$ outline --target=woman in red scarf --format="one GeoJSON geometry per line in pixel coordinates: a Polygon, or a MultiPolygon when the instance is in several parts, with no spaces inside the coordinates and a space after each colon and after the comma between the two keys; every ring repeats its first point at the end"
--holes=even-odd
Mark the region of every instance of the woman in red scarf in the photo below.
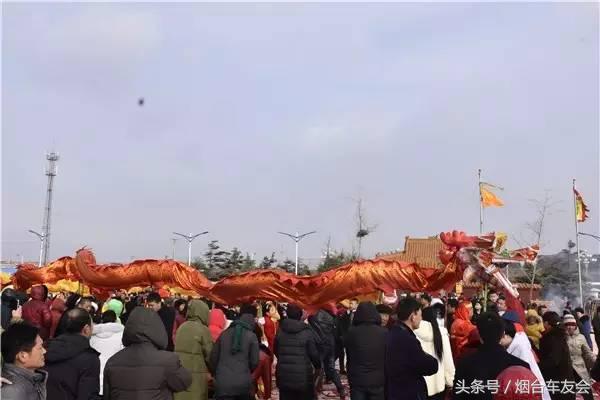
{"type": "Polygon", "coordinates": [[[252,378],[254,383],[253,391],[256,398],[260,399],[271,400],[272,382],[272,375],[273,353],[268,347],[261,343],[262,333],[261,329],[257,325],[255,333],[259,341],[259,363],[256,369],[252,373],[252,378]]]}
{"type": "Polygon", "coordinates": [[[454,315],[454,321],[452,324],[450,331],[450,339],[454,357],[455,363],[461,358],[466,347],[469,343],[469,338],[474,336],[472,334],[476,328],[471,321],[473,314],[473,307],[470,301],[463,301],[458,306],[454,315]]]}
{"type": "Polygon", "coordinates": [[[266,311],[264,329],[264,334],[266,338],[269,348],[272,352],[274,349],[274,340],[278,329],[280,317],[278,313],[277,308],[273,303],[268,303],[266,307],[266,311]]]}

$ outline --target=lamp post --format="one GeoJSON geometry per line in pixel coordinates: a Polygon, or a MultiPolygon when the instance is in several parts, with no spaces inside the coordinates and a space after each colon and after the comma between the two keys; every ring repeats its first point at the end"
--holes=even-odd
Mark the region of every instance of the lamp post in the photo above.
{"type": "Polygon", "coordinates": [[[176,241],[179,239],[175,238],[171,238],[172,244],[172,260],[175,260],[175,249],[176,241]]]}
{"type": "Polygon", "coordinates": [[[44,251],[45,239],[45,235],[44,233],[40,233],[33,230],[29,230],[29,232],[37,236],[40,241],[40,251],[39,258],[38,267],[42,267],[42,260],[44,251]]]}
{"type": "Polygon", "coordinates": [[[578,256],[583,263],[585,267],[586,276],[588,272],[590,262],[594,262],[598,261],[598,260],[586,251],[582,250],[578,256]]]}
{"type": "Polygon", "coordinates": [[[579,232],[579,235],[591,237],[599,241],[600,241],[600,236],[595,235],[581,232],[579,232]]]}
{"type": "Polygon", "coordinates": [[[195,234],[190,233],[189,235],[181,234],[183,233],[173,232],[173,234],[177,235],[185,239],[188,243],[188,265],[191,266],[191,259],[192,245],[192,241],[199,236],[209,233],[210,232],[206,231],[201,233],[195,234]]]}
{"type": "Polygon", "coordinates": [[[310,231],[312,232],[308,232],[301,235],[297,232],[294,234],[287,233],[283,232],[278,232],[278,233],[289,237],[295,241],[295,274],[298,275],[299,250],[299,242],[305,237],[314,233],[316,233],[316,231],[310,231]]]}

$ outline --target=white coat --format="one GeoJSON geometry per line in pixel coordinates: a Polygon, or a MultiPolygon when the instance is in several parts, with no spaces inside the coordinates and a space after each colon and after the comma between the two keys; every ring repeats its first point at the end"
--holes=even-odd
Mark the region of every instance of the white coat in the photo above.
{"type": "Polygon", "coordinates": [[[517,332],[511,343],[507,349],[508,353],[528,363],[533,374],[535,375],[538,382],[543,385],[542,400],[550,400],[551,398],[544,379],[537,363],[534,357],[533,351],[531,347],[531,344],[525,332],[517,332]]]}
{"type": "Polygon", "coordinates": [[[455,368],[450,343],[448,331],[444,327],[440,327],[440,332],[442,337],[443,351],[441,360],[436,356],[433,335],[433,329],[431,323],[427,321],[421,321],[419,328],[414,332],[421,344],[424,351],[438,360],[438,370],[436,374],[429,376],[425,376],[426,383],[428,392],[428,396],[432,396],[441,392],[447,387],[452,387],[454,382],[455,368]]]}
{"type": "Polygon", "coordinates": [[[122,339],[124,327],[121,323],[105,323],[94,325],[92,336],[90,339],[90,346],[100,353],[100,393],[102,396],[103,384],[103,373],[107,360],[123,348],[122,339]]]}

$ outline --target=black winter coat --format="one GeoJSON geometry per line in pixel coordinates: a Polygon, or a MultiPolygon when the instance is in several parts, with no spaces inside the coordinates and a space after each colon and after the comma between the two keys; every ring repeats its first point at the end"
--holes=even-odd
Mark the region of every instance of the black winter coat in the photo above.
{"type": "Polygon", "coordinates": [[[457,365],[455,376],[453,392],[453,399],[475,399],[480,400],[493,399],[493,394],[488,392],[475,394],[466,392],[462,388],[467,387],[469,391],[474,380],[482,380],[484,385],[490,380],[496,380],[499,374],[505,369],[511,366],[522,366],[529,369],[528,363],[508,353],[498,344],[490,345],[482,344],[474,353],[466,355],[460,359],[457,365]]]}
{"type": "Polygon", "coordinates": [[[174,351],[173,335],[172,334],[176,316],[175,311],[173,308],[162,305],[158,313],[159,316],[165,328],[167,335],[168,339],[168,343],[166,349],[168,351],[174,351]]]}
{"type": "Polygon", "coordinates": [[[336,320],[334,316],[325,310],[320,310],[314,315],[309,318],[309,325],[315,335],[315,339],[317,340],[317,347],[322,354],[333,354],[333,350],[335,349],[336,324],[336,320]]]}
{"type": "Polygon", "coordinates": [[[434,375],[438,369],[438,361],[433,357],[423,351],[420,343],[411,329],[402,322],[399,322],[391,328],[387,335],[385,360],[386,380],[386,400],[417,400],[426,399],[427,395],[427,389],[424,376],[434,375]]]}
{"type": "Polygon", "coordinates": [[[385,363],[385,358],[386,338],[388,330],[381,326],[381,318],[375,307],[371,302],[360,303],[354,317],[353,326],[346,335],[345,340],[347,359],[348,377],[351,388],[357,388],[361,389],[379,387],[385,386],[385,375],[384,371],[385,363]]]}
{"type": "MultiPolygon", "coordinates": [[[[566,333],[558,328],[551,328],[548,332],[544,333],[540,341],[539,355],[540,359],[539,366],[545,381],[562,381],[566,380],[573,381],[574,379],[573,368],[568,345],[566,341],[566,333]]],[[[567,393],[563,394],[555,392],[550,395],[553,400],[560,399],[575,399],[575,394],[567,393]]]]}
{"type": "Polygon", "coordinates": [[[6,289],[2,292],[1,299],[1,307],[0,311],[1,323],[2,330],[6,330],[10,324],[12,317],[12,311],[17,309],[18,306],[17,299],[12,289],[6,289]]]}
{"type": "Polygon", "coordinates": [[[117,353],[108,360],[104,369],[104,377],[103,400],[173,400],[173,392],[183,391],[189,387],[192,380],[191,373],[182,366],[179,356],[175,353],[164,350],[168,342],[167,334],[157,313],[147,308],[136,307],[131,313],[126,323],[122,341],[125,348],[117,353]]]}
{"type": "Polygon", "coordinates": [[[236,327],[236,321],[226,330],[222,332],[217,341],[213,346],[210,356],[209,367],[215,379],[215,393],[216,397],[224,397],[247,396],[250,394],[253,388],[252,373],[259,363],[259,349],[258,338],[254,332],[255,326],[254,317],[249,314],[243,314],[239,319],[252,329],[242,328],[240,340],[240,351],[233,354],[233,344],[236,327]]]}
{"type": "Polygon", "coordinates": [[[337,328],[338,338],[342,343],[352,324],[353,317],[351,316],[351,312],[347,311],[337,317],[337,328]]]}
{"type": "Polygon", "coordinates": [[[47,400],[94,400],[99,398],[99,383],[100,366],[99,353],[91,347],[89,338],[79,334],[64,334],[49,341],[45,360],[46,364],[44,369],[48,372],[47,389],[47,400]]]}
{"type": "Polygon", "coordinates": [[[316,345],[316,341],[314,335],[309,326],[300,321],[287,318],[281,321],[280,327],[276,335],[274,345],[274,352],[277,358],[276,375],[277,386],[281,390],[304,392],[312,392],[314,388],[315,375],[313,369],[321,369],[320,356],[316,345]]]}

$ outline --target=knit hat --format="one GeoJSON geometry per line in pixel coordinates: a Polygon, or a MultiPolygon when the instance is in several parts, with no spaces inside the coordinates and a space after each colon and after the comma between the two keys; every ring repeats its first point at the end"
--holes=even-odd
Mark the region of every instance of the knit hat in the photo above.
{"type": "Polygon", "coordinates": [[[575,317],[571,314],[567,314],[563,316],[563,321],[564,325],[572,325],[576,326],[577,324],[575,317]]]}

